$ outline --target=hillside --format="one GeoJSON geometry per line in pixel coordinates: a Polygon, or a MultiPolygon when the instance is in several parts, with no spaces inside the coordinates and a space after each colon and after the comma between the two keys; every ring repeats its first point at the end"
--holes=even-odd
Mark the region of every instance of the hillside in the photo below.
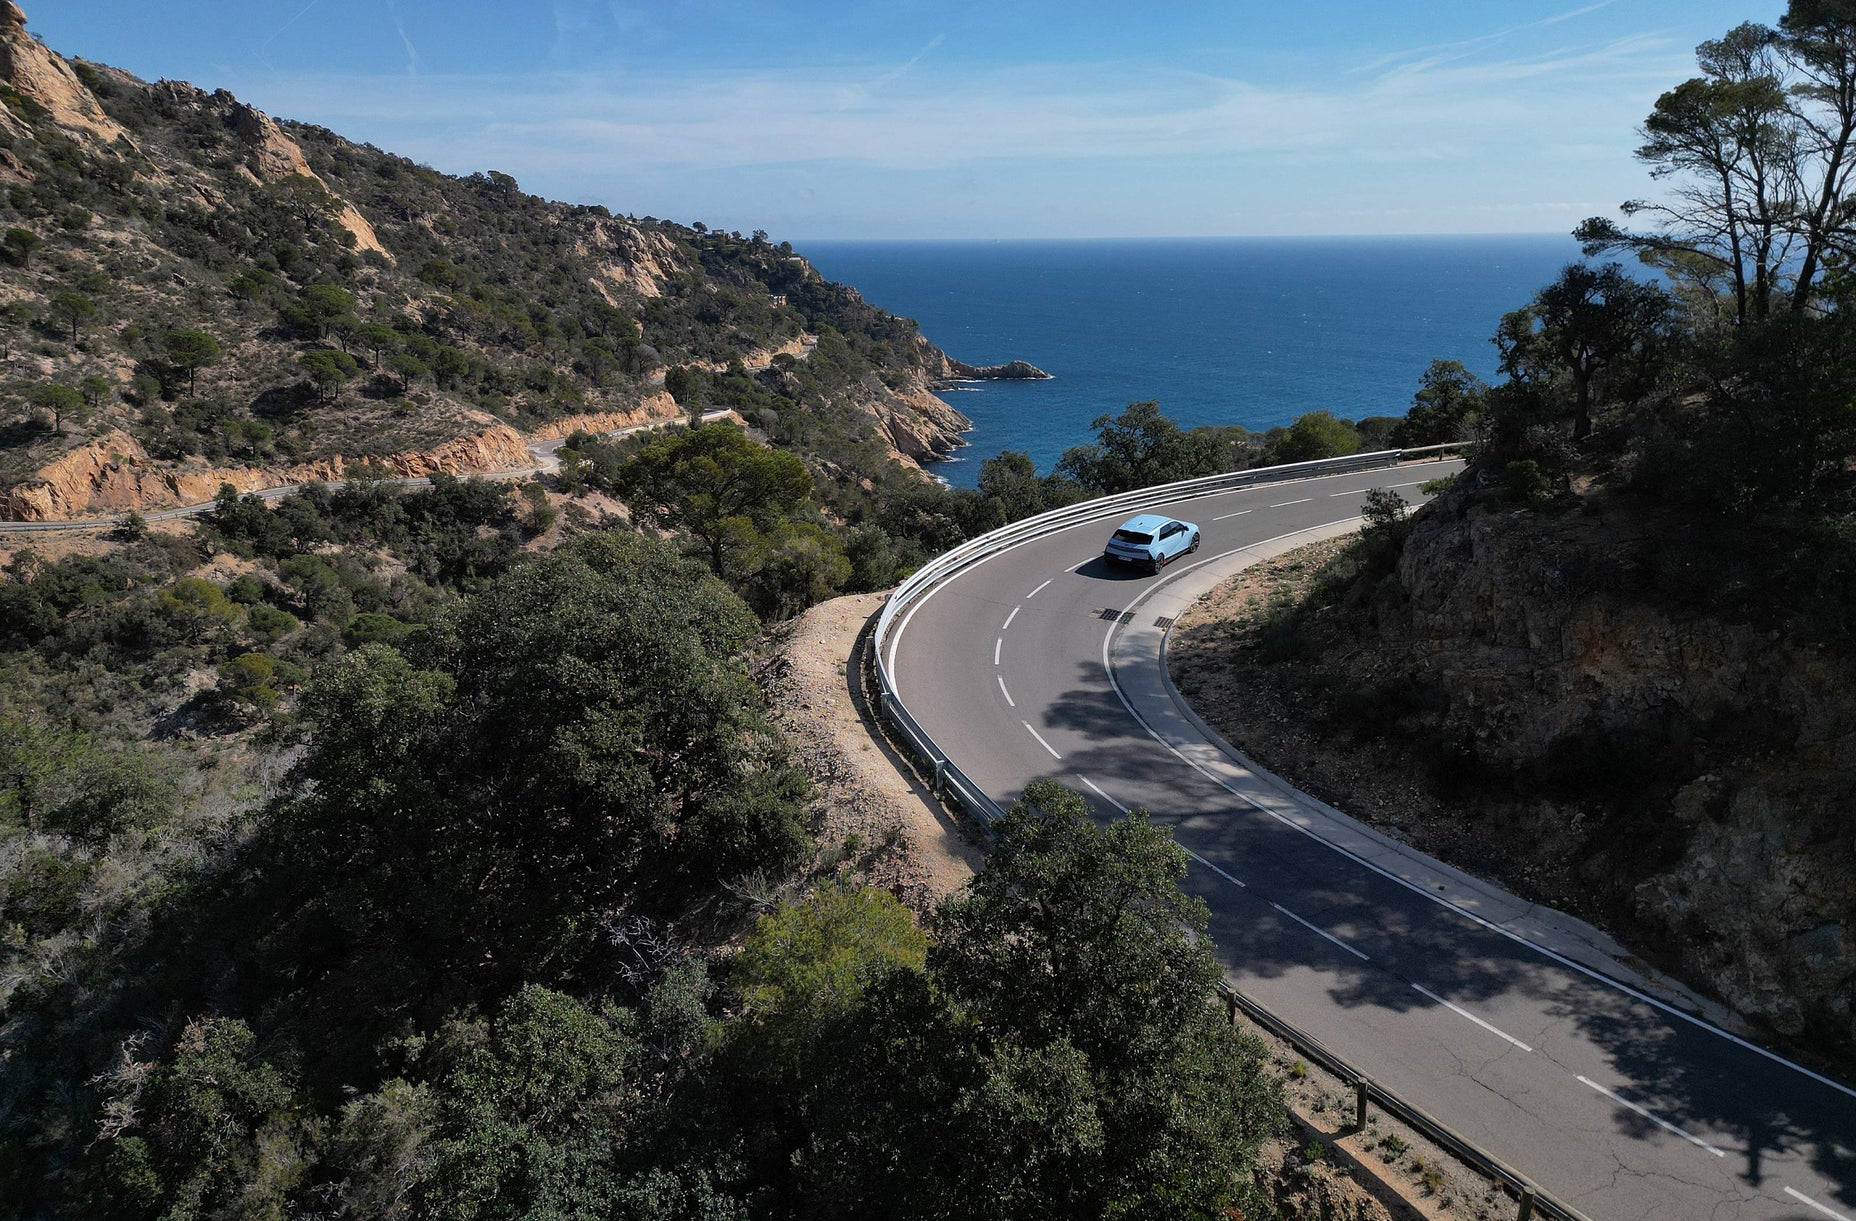
{"type": "Polygon", "coordinates": [[[696,405],[739,407],[775,443],[803,451],[818,472],[878,471],[890,457],[909,465],[952,447],[966,420],[927,391],[956,368],[913,327],[825,280],[787,244],[538,199],[496,171],[455,178],[312,126],[274,120],[223,91],[208,93],[178,81],[144,82],[114,68],[63,59],[29,35],[11,0],[0,6],[0,313],[6,359],[0,370],[0,479],[7,517],[42,520],[208,499],[223,481],[240,489],[338,476],[361,464],[397,474],[468,473],[531,465],[524,441],[677,416],[696,405]]]}
{"type": "Polygon", "coordinates": [[[1414,516],[1394,556],[1360,548],[1298,559],[1247,581],[1232,623],[1199,614],[1184,622],[1168,656],[1182,693],[1235,744],[1311,791],[1453,863],[1607,928],[1634,951],[1786,1041],[1849,1064],[1856,971],[1856,867],[1846,815],[1856,791],[1856,665],[1837,606],[1821,601],[1834,557],[1796,534],[1697,525],[1640,494],[1592,483],[1537,507],[1517,502],[1481,468],[1414,516]]]}

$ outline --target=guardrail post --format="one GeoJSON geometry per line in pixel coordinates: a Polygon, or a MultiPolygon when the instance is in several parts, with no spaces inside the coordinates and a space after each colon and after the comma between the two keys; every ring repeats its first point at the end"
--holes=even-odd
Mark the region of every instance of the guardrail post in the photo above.
{"type": "Polygon", "coordinates": [[[1363,1131],[1366,1127],[1370,1097],[1371,1082],[1369,1078],[1362,1076],[1355,1081],[1355,1113],[1354,1128],[1363,1131]]]}
{"type": "Polygon", "coordinates": [[[1239,1016],[1239,1005],[1235,994],[1226,993],[1224,998],[1229,1025],[1237,1026],[1239,1016]]]}
{"type": "Polygon", "coordinates": [[[1520,1189],[1518,1210],[1516,1216],[1516,1221],[1531,1221],[1535,1214],[1536,1190],[1531,1186],[1524,1186],[1520,1189]]]}
{"type": "Polygon", "coordinates": [[[938,798],[944,796],[947,764],[945,760],[934,760],[933,791],[938,798]]]}

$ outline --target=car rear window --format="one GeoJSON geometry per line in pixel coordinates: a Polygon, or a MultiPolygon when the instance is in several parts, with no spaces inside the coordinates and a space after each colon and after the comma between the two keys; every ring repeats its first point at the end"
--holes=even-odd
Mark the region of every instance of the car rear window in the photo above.
{"type": "Polygon", "coordinates": [[[1118,529],[1114,532],[1113,539],[1136,545],[1146,545],[1152,543],[1153,539],[1151,535],[1123,529],[1118,529]]]}

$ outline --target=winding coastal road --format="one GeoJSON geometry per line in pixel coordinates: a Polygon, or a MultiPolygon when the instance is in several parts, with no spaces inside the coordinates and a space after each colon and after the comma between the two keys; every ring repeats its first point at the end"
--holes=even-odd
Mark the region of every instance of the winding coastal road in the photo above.
{"type": "Polygon", "coordinates": [[[1202,525],[1203,549],[1157,576],[1106,567],[1101,544],[1124,511],[1017,544],[963,570],[916,601],[887,641],[896,692],[949,759],[1003,805],[1033,779],[1048,778],[1088,793],[1104,815],[1145,807],[1194,857],[1185,886],[1208,902],[1220,960],[1242,991],[1590,1218],[1851,1220],[1856,1214],[1856,1093],[1716,1028],[1649,993],[1596,932],[1453,871],[1354,823],[1209,741],[1164,678],[1164,636],[1173,616],[1209,585],[1257,558],[1354,527],[1367,489],[1388,486],[1419,500],[1417,485],[1458,465],[1435,463],[1261,485],[1152,508],[1202,525]]]}

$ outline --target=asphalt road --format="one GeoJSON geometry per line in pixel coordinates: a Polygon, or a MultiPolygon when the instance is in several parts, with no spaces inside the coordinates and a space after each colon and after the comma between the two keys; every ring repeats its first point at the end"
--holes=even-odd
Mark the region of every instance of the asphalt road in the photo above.
{"type": "Polygon", "coordinates": [[[1438,463],[1252,487],[1156,509],[1202,525],[1203,549],[1158,577],[1107,567],[1098,557],[1115,519],[1085,524],[1018,545],[964,571],[918,602],[889,640],[897,693],[945,753],[1002,805],[1039,777],[1089,793],[1102,813],[1145,806],[1195,857],[1186,886],[1207,901],[1220,957],[1235,985],[1373,1077],[1592,1218],[1824,1219],[1856,1216],[1856,1094],[1593,972],[1554,942],[1555,922],[1513,898],[1425,882],[1424,869],[1389,868],[1307,830],[1323,808],[1200,744],[1192,748],[1176,725],[1151,732],[1132,710],[1160,689],[1158,650],[1133,647],[1171,586],[1224,555],[1356,518],[1366,489],[1390,485],[1417,501],[1417,483],[1456,466],[1438,463]]]}

